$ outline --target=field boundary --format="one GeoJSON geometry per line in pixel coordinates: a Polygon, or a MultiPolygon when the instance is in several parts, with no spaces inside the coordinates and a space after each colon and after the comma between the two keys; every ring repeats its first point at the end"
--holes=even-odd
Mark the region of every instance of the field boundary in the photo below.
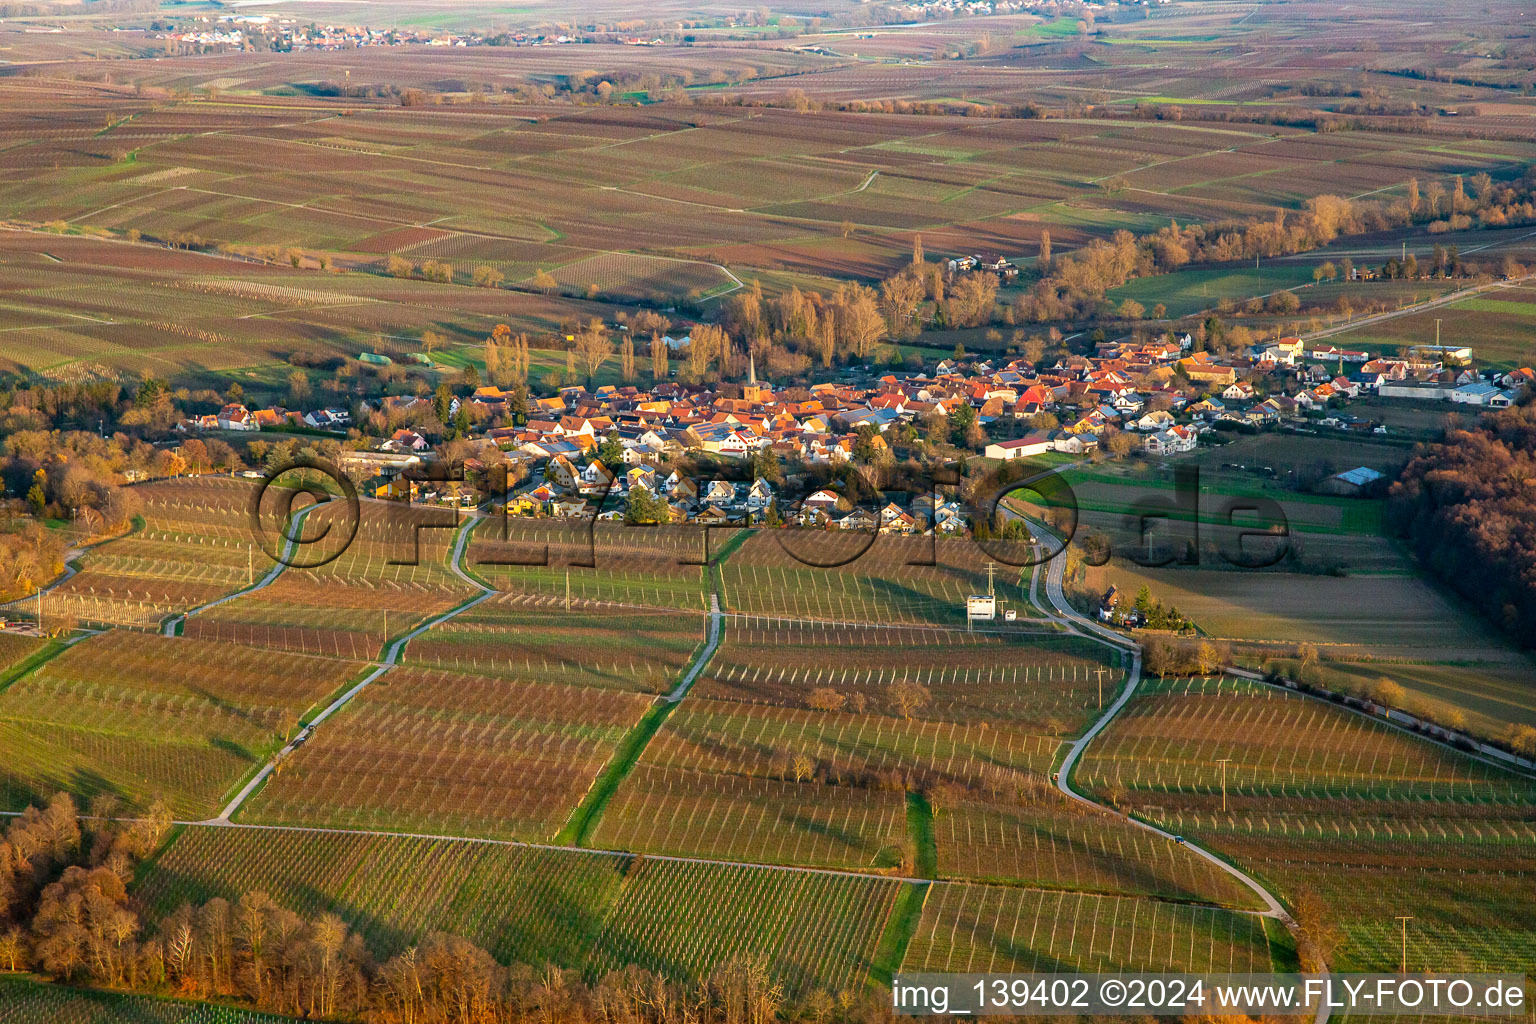
{"type": "MultiPolygon", "coordinates": [[[[210,823],[228,823],[232,817],[276,770],[281,761],[306,742],[317,727],[380,677],[399,664],[399,658],[409,641],[436,625],[448,620],[496,595],[496,590],[483,587],[468,576],[459,564],[464,555],[470,535],[481,517],[477,514],[465,520],[456,533],[454,545],[449,554],[449,566],[455,574],[478,589],[477,594],[444,613],[428,620],[393,641],[388,641],[378,664],[359,681],[344,692],[310,720],[292,739],[275,753],[222,809],[210,823]]],[[[271,574],[274,579],[280,569],[271,574]]]]}
{"type": "Polygon", "coordinates": [[[639,761],[650,741],[682,700],[717,651],[724,631],[724,616],[721,611],[718,588],[722,585],[716,568],[729,554],[742,531],[728,541],[723,550],[707,567],[706,578],[711,582],[705,639],[675,687],[657,700],[625,737],[554,838],[577,847],[592,833],[611,799],[639,761]]]}

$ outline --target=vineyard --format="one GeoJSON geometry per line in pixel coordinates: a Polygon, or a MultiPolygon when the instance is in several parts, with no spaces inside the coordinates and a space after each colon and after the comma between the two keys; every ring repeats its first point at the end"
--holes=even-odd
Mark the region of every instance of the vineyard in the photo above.
{"type": "MultiPolygon", "coordinates": [[[[446,565],[453,539],[452,516],[445,520],[431,510],[369,501],[361,503],[355,538],[334,559],[313,568],[305,567],[307,548],[268,585],[193,615],[183,626],[184,634],[300,653],[359,660],[376,659],[389,641],[472,597],[475,591],[446,565]]],[[[305,517],[301,536],[329,538],[348,536],[345,502],[331,502],[305,517]]]]}
{"type": "Polygon", "coordinates": [[[334,716],[270,779],[241,815],[249,821],[543,840],[553,835],[582,797],[617,745],[651,702],[641,695],[574,686],[514,681],[401,666],[364,691],[334,716]]]}
{"type": "Polygon", "coordinates": [[[1262,909],[1251,892],[1207,860],[1166,839],[1131,826],[1113,816],[1085,809],[1048,790],[1035,796],[1034,806],[988,801],[965,801],[936,808],[933,827],[940,876],[1013,882],[1057,888],[1216,903],[1246,909],[1262,909]]]}
{"type": "Polygon", "coordinates": [[[902,964],[904,971],[971,972],[1105,972],[1129,970],[1229,973],[1269,972],[1274,969],[1263,918],[1239,912],[1132,898],[951,883],[930,886],[917,932],[902,964]]]}
{"type": "Polygon", "coordinates": [[[80,571],[43,596],[42,612],[45,618],[70,617],[82,623],[153,628],[166,616],[210,601],[255,582],[273,566],[273,560],[253,541],[248,506],[254,491],[249,481],[215,477],[143,484],[133,489],[143,502],[144,528],[87,552],[82,558],[80,571]]]}
{"type": "Polygon", "coordinates": [[[488,519],[476,527],[466,563],[498,591],[519,596],[530,608],[564,608],[569,597],[571,607],[621,606],[702,610],[707,607],[702,563],[705,551],[705,532],[696,528],[637,528],[585,520],[548,520],[488,519]]]}
{"type": "Polygon", "coordinates": [[[216,896],[234,902],[244,893],[258,890],[305,917],[331,910],[362,935],[376,956],[388,957],[437,930],[462,935],[506,962],[579,966],[594,941],[623,878],[626,858],[466,840],[446,840],[315,830],[191,827],[183,831],[150,868],[135,890],[154,918],[171,913],[184,902],[200,903],[216,896]]]}
{"type": "Polygon", "coordinates": [[[462,935],[487,948],[502,962],[551,963],[581,970],[591,979],[634,962],[683,980],[698,979],[739,953],[764,956],[775,980],[797,994],[812,986],[836,991],[862,984],[900,883],[883,879],[577,852],[488,842],[306,830],[195,826],[185,829],[147,871],[135,891],[154,917],[168,914],[184,902],[200,902],[216,896],[232,901],[256,889],[306,917],[330,909],[345,918],[377,956],[388,956],[438,930],[462,935]]]}
{"type": "Polygon", "coordinates": [[[1163,825],[1235,859],[1290,901],[1309,891],[1321,897],[1345,939],[1335,962],[1345,970],[1394,970],[1402,954],[1402,936],[1393,915],[1412,907],[1408,936],[1409,968],[1527,970],[1536,959],[1536,926],[1502,908],[1527,904],[1536,892],[1536,784],[1391,727],[1325,703],[1245,681],[1198,679],[1153,683],[1089,746],[1076,777],[1163,825]],[[1228,758],[1227,811],[1221,809],[1219,758],[1228,758]]]}
{"type": "Polygon", "coordinates": [[[1098,711],[1101,689],[1106,701],[1121,686],[1122,669],[1106,664],[1107,648],[1073,636],[1026,636],[929,628],[882,628],[813,623],[789,623],[769,618],[733,615],[727,622],[725,639],[692,692],[701,696],[798,708],[808,707],[814,690],[832,690],[848,705],[878,706],[886,702],[892,684],[913,682],[926,688],[933,698],[923,711],[924,718],[957,722],[1004,721],[1042,731],[1076,732],[1098,711]]]}
{"type": "MultiPolygon", "coordinates": [[[[987,553],[968,540],[880,535],[872,541],[818,531],[756,531],[722,567],[724,603],[729,610],[750,615],[885,624],[964,626],[967,596],[988,592],[987,553]],[[834,568],[814,568],[852,559],[834,568]],[[868,542],[870,547],[862,554],[855,554],[868,542]]],[[[1027,621],[1034,612],[1028,598],[1029,571],[998,562],[992,584],[1000,607],[1018,612],[1018,624],[992,623],[988,628],[1042,631],[1044,625],[1027,621]]]]}
{"type": "Polygon", "coordinates": [[[691,693],[665,721],[603,815],[594,841],[606,846],[647,851],[866,869],[897,867],[912,857],[905,812],[905,790],[948,784],[997,792],[1037,782],[1048,773],[1060,742],[1008,725],[905,718],[881,705],[862,712],[815,710],[714,699],[691,693]]]}
{"type": "Polygon", "coordinates": [[[358,664],[296,655],[274,665],[269,652],[213,641],[114,631],[78,642],[0,692],[0,733],[7,756],[0,765],[0,806],[15,810],[62,790],[88,797],[103,792],[119,793],[140,806],[159,796],[180,816],[203,816],[215,809],[223,792],[288,738],[305,710],[357,673],[358,664]]]}
{"type": "Polygon", "coordinates": [[[388,639],[397,637],[464,601],[473,591],[406,583],[315,578],[311,570],[288,568],[270,585],[187,618],[183,628],[184,635],[237,643],[291,653],[367,661],[379,657],[388,639]]]}
{"type": "Polygon", "coordinates": [[[903,792],[787,780],[704,773],[641,764],[634,769],[605,811],[593,839],[595,846],[651,853],[869,870],[899,867],[907,847],[906,807],[903,792]]]}
{"type": "Polygon", "coordinates": [[[867,980],[876,947],[902,882],[824,873],[789,872],[748,866],[691,863],[641,858],[633,861],[623,888],[590,957],[588,971],[593,976],[633,963],[687,980],[706,978],[714,967],[739,953],[754,953],[767,959],[770,975],[795,999],[814,987],[835,992],[861,989],[867,980]]]}
{"type": "Polygon", "coordinates": [[[529,607],[522,595],[500,594],[424,632],[408,644],[404,661],[410,665],[549,682],[659,693],[670,689],[703,639],[703,621],[697,614],[663,611],[631,612],[623,609],[558,611],[529,607]]]}
{"type": "Polygon", "coordinates": [[[43,648],[45,641],[41,638],[9,632],[0,634],[0,670],[12,669],[43,648]]]}
{"type": "Polygon", "coordinates": [[[1331,801],[1422,800],[1529,801],[1536,793],[1528,783],[1386,726],[1314,701],[1302,700],[1261,684],[1218,679],[1173,682],[1138,699],[1088,751],[1077,772],[1086,785],[1107,791],[1204,794],[1206,803],[1220,792],[1221,767],[1216,758],[1231,758],[1227,767],[1228,791],[1238,807],[1260,798],[1331,801]]]}
{"type": "Polygon", "coordinates": [[[1060,742],[1006,725],[968,724],[901,718],[891,709],[891,715],[786,709],[696,698],[683,703],[671,717],[646,751],[646,762],[690,771],[772,777],[790,774],[795,757],[808,757],[830,784],[850,784],[884,774],[911,780],[914,785],[944,781],[972,784],[1031,774],[1039,778],[1048,774],[1060,742]]]}
{"type": "Polygon", "coordinates": [[[0,976],[0,1020],[7,1024],[195,1024],[287,1024],[295,1019],[238,1008],[198,1002],[187,1002],[124,993],[85,991],[25,979],[0,976]]]}

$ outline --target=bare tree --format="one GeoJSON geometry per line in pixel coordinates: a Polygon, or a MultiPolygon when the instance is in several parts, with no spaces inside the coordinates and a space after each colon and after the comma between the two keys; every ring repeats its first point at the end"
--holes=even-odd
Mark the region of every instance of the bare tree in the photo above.
{"type": "Polygon", "coordinates": [[[812,690],[807,699],[808,706],[815,710],[833,712],[841,710],[847,702],[845,695],[829,687],[819,687],[812,690]]]}
{"type": "Polygon", "coordinates": [[[626,383],[632,383],[636,378],[636,361],[634,344],[630,335],[626,334],[620,346],[620,356],[621,378],[626,383]]]}
{"type": "Polygon", "coordinates": [[[654,381],[661,382],[669,376],[669,354],[667,345],[659,332],[653,332],[651,344],[652,377],[654,381]]]}
{"type": "Polygon", "coordinates": [[[812,777],[816,769],[816,761],[808,755],[803,753],[797,753],[792,760],[792,769],[797,781],[803,782],[812,777]]]}
{"type": "Polygon", "coordinates": [[[904,719],[912,719],[916,713],[928,705],[932,698],[931,692],[924,685],[908,680],[893,682],[887,689],[887,695],[892,705],[904,719]]]}

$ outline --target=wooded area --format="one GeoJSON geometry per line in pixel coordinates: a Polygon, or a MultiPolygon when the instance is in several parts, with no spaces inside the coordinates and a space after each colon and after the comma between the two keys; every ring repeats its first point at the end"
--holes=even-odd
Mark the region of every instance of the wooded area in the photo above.
{"type": "Polygon", "coordinates": [[[1406,535],[1422,563],[1524,645],[1536,644],[1536,516],[1533,512],[1532,489],[1536,476],[1536,403],[1528,393],[1523,403],[1486,416],[1474,427],[1450,430],[1440,442],[1428,446],[1410,462],[1390,494],[1389,513],[1395,526],[1406,535]]]}

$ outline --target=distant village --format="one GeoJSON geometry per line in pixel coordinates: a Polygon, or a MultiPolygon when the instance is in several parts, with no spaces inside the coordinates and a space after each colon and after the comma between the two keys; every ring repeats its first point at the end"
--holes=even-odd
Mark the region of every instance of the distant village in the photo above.
{"type": "MultiPolygon", "coordinates": [[[[489,33],[370,28],[366,26],[323,25],[294,18],[254,14],[196,16],[182,29],[157,32],[156,37],[185,50],[290,52],[347,50],[366,47],[419,45],[448,47],[497,46],[534,46],[571,44],[589,41],[584,37],[559,33],[517,32],[489,33]]],[[[649,46],[662,44],[661,38],[628,35],[616,40],[626,45],[649,46]]]]}
{"type": "MultiPolygon", "coordinates": [[[[375,498],[470,505],[478,500],[471,482],[499,466],[517,483],[504,504],[507,515],[626,518],[643,521],[816,526],[953,533],[970,528],[958,504],[931,498],[861,509],[827,487],[788,501],[765,466],[828,467],[823,480],[842,467],[895,459],[894,450],[920,436],[953,438],[963,451],[1000,462],[1057,453],[1075,456],[1169,455],[1192,451],[1213,431],[1247,431],[1291,425],[1381,435],[1389,427],[1350,412],[1350,401],[1368,395],[1482,408],[1506,408],[1536,377],[1531,368],[1484,376],[1469,368],[1473,351],[1463,346],[1422,346],[1392,357],[1288,338],[1255,346],[1240,356],[1214,358],[1187,336],[1102,342],[1092,355],[1070,355],[1038,367],[1025,359],[946,359],[929,369],[891,373],[856,384],[825,382],[776,390],[750,375],[746,384],[688,384],[668,380],[649,386],[564,387],[542,398],[488,385],[448,398],[445,420],[481,424],[453,441],[463,472],[457,480],[445,479],[437,444],[408,425],[385,437],[359,438],[356,430],[339,457],[341,468],[375,498]],[[701,482],[669,468],[682,462],[743,469],[701,482]],[[953,437],[962,422],[968,437],[953,437]]],[[[297,430],[346,437],[355,417],[349,409],[251,409],[235,401],[216,413],[181,421],[180,432],[297,430]]],[[[404,394],[360,405],[358,416],[385,411],[397,422],[432,407],[435,398],[404,394]]],[[[1343,473],[1336,493],[1357,493],[1372,481],[1348,479],[1343,473]]],[[[686,349],[690,339],[667,337],[669,347],[686,349]]]]}

